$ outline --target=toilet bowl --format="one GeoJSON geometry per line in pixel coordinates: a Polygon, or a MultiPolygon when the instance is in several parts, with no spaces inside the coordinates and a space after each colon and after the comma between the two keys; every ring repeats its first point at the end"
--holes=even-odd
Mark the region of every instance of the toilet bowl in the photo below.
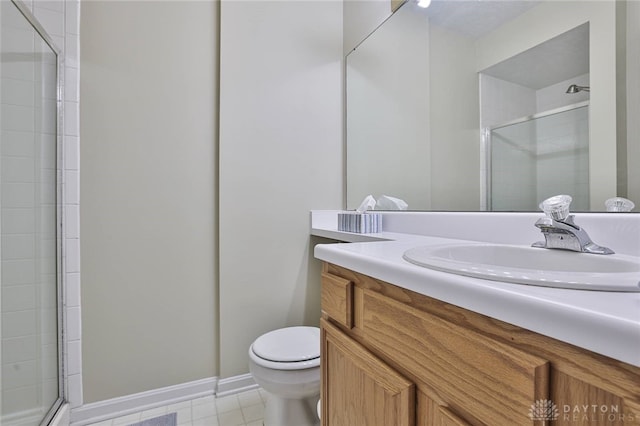
{"type": "Polygon", "coordinates": [[[299,327],[283,328],[269,332],[257,338],[249,349],[249,363],[250,371],[256,383],[268,393],[264,417],[264,426],[319,426],[319,419],[316,413],[316,406],[320,392],[320,330],[316,327],[299,327]]]}

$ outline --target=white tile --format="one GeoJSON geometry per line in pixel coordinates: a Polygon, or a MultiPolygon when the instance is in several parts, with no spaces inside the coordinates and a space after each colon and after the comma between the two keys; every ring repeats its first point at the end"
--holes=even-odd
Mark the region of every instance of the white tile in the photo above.
{"type": "Polygon", "coordinates": [[[254,390],[243,392],[237,395],[239,402],[241,407],[245,407],[252,406],[258,404],[264,404],[261,396],[258,390],[254,390]]]}
{"type": "Polygon", "coordinates": [[[12,363],[2,364],[2,375],[3,383],[10,384],[9,388],[17,388],[31,386],[36,386],[38,383],[38,374],[39,363],[34,360],[23,361],[12,363]]]}
{"type": "Polygon", "coordinates": [[[235,410],[217,414],[218,418],[219,426],[244,426],[244,419],[240,410],[235,410]]]}
{"type": "Polygon", "coordinates": [[[265,406],[261,403],[256,405],[245,407],[241,409],[245,422],[253,421],[264,418],[264,412],[265,406]]]}
{"type": "Polygon", "coordinates": [[[192,406],[191,401],[184,401],[184,402],[173,404],[167,406],[167,413],[171,413],[175,412],[177,415],[177,421],[178,425],[185,424],[191,424],[192,418],[192,406]]]}
{"type": "Polygon", "coordinates": [[[1,133],[2,143],[2,154],[9,156],[17,156],[34,157],[36,154],[33,134],[29,132],[7,131],[3,129],[1,133]]]}
{"type": "Polygon", "coordinates": [[[3,183],[1,190],[1,204],[3,208],[34,208],[35,190],[35,183],[3,183]]]}
{"type": "Polygon", "coordinates": [[[63,253],[66,271],[67,272],[80,272],[80,258],[79,239],[72,239],[68,238],[63,242],[65,242],[64,253],[63,253]]]}
{"type": "Polygon", "coordinates": [[[67,344],[67,370],[69,375],[78,374],[82,373],[82,352],[81,341],[77,340],[75,341],[69,341],[67,344]]]}
{"type": "Polygon", "coordinates": [[[79,102],[78,72],[78,68],[65,67],[65,90],[64,97],[65,101],[79,102]]]}
{"type": "Polygon", "coordinates": [[[75,239],[79,238],[79,204],[74,204],[72,205],[64,205],[64,224],[65,238],[75,239]]]}
{"type": "Polygon", "coordinates": [[[1,318],[3,338],[21,337],[31,335],[36,333],[38,328],[37,321],[37,313],[34,309],[29,311],[9,312],[4,312],[1,314],[1,318]]]}
{"type": "Polygon", "coordinates": [[[79,204],[79,171],[67,170],[64,173],[65,178],[64,179],[65,204],[79,204]]]}
{"type": "Polygon", "coordinates": [[[1,245],[3,258],[8,260],[29,259],[34,258],[36,248],[34,236],[31,234],[11,234],[7,235],[3,235],[1,245]]]}
{"type": "Polygon", "coordinates": [[[209,403],[205,404],[192,404],[192,420],[196,420],[208,417],[212,417],[216,415],[217,412],[215,403],[209,403]]]}
{"type": "Polygon", "coordinates": [[[16,105],[1,104],[1,114],[4,130],[27,132],[34,132],[35,110],[33,107],[16,105]]]}
{"type": "Polygon", "coordinates": [[[34,0],[34,7],[38,8],[47,9],[56,12],[60,13],[64,12],[64,0],[34,0]]]}
{"type": "Polygon", "coordinates": [[[213,396],[202,397],[193,400],[176,403],[154,409],[136,413],[104,422],[94,424],[90,426],[122,426],[141,421],[145,419],[157,417],[163,414],[177,412],[177,426],[245,426],[262,426],[262,419],[264,406],[260,401],[256,404],[245,407],[243,412],[239,407],[239,401],[256,401],[256,396],[261,399],[258,391],[254,390],[217,399],[213,396]],[[236,409],[216,414],[216,402],[221,401],[225,408],[236,406],[236,409]]]}
{"type": "Polygon", "coordinates": [[[241,409],[237,395],[231,395],[217,399],[216,400],[216,404],[218,412],[220,413],[232,411],[241,409]]]}
{"type": "MultiPolygon", "coordinates": [[[[2,233],[3,235],[15,233],[21,234],[33,232],[36,219],[36,210],[29,208],[20,208],[10,209],[6,208],[1,211],[0,217],[2,226],[2,233]]],[[[5,284],[4,279],[2,284],[5,284]]]]}
{"type": "Polygon", "coordinates": [[[2,399],[3,407],[2,406],[3,412],[7,412],[9,413],[30,410],[39,405],[39,389],[35,385],[26,387],[11,389],[3,389],[3,401],[2,399]]]}
{"type": "Polygon", "coordinates": [[[113,420],[111,419],[103,421],[97,423],[93,423],[89,426],[112,426],[113,424],[113,420]]]}
{"type": "Polygon", "coordinates": [[[79,138],[74,136],[64,136],[64,166],[65,170],[79,170],[79,138]]]}
{"type": "Polygon", "coordinates": [[[219,426],[218,420],[216,416],[211,416],[213,417],[208,417],[195,420],[188,424],[192,426],[219,426]]]}
{"type": "Polygon", "coordinates": [[[79,407],[83,404],[82,391],[82,376],[79,374],[75,375],[68,375],[67,387],[68,391],[67,394],[67,398],[72,409],[73,408],[79,407]]]}
{"type": "Polygon", "coordinates": [[[1,87],[2,91],[2,103],[29,107],[33,107],[35,95],[34,89],[34,85],[33,81],[3,78],[1,87]]]}
{"type": "MultiPolygon", "coordinates": [[[[7,286],[3,283],[1,303],[2,301],[2,312],[14,312],[23,310],[36,309],[36,289],[35,285],[7,286]]],[[[2,362],[6,362],[4,358],[2,362]]]]}
{"type": "Polygon", "coordinates": [[[211,396],[202,397],[194,399],[191,401],[193,406],[202,404],[206,404],[215,403],[216,399],[214,395],[209,395],[211,396]]]}
{"type": "Polygon", "coordinates": [[[67,34],[67,38],[72,38],[68,35],[79,35],[79,6],[80,4],[78,0],[66,0],[65,3],[66,24],[65,29],[67,34]]]}
{"type": "Polygon", "coordinates": [[[2,280],[2,286],[26,284],[31,284],[35,282],[36,278],[36,273],[35,275],[36,268],[34,259],[21,259],[19,260],[4,260],[1,262],[2,280]]]}
{"type": "Polygon", "coordinates": [[[81,340],[81,307],[68,307],[66,311],[67,317],[67,337],[68,341],[81,340]]]}
{"type": "MultiPolygon", "coordinates": [[[[74,68],[79,68],[79,37],[76,35],[72,35],[68,34],[65,38],[65,67],[74,68]]],[[[79,83],[78,81],[74,83],[79,83]]]]}
{"type": "Polygon", "coordinates": [[[80,306],[81,299],[80,284],[80,273],[67,273],[65,277],[66,279],[66,307],[75,307],[80,306]]]}
{"type": "Polygon", "coordinates": [[[1,169],[2,182],[29,183],[34,182],[35,178],[35,158],[17,157],[3,157],[1,163],[2,171],[1,169]]]}
{"type": "Polygon", "coordinates": [[[11,338],[2,338],[2,352],[1,354],[3,363],[12,363],[26,360],[35,359],[38,353],[37,336],[35,335],[30,335],[28,336],[22,336],[11,338]]]}
{"type": "Polygon", "coordinates": [[[79,136],[79,102],[65,101],[64,104],[64,112],[65,116],[64,123],[64,135],[75,136],[79,136]]]}
{"type": "Polygon", "coordinates": [[[192,404],[191,400],[187,400],[180,402],[171,404],[167,406],[167,413],[170,413],[178,411],[178,410],[189,409],[191,408],[192,404]]]}

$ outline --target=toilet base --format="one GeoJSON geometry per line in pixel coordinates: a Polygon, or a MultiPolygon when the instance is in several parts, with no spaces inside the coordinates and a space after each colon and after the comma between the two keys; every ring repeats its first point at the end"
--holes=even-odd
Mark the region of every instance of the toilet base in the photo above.
{"type": "Polygon", "coordinates": [[[320,426],[320,421],[317,415],[317,406],[319,395],[301,399],[289,399],[281,398],[267,392],[268,396],[263,421],[264,426],[320,426]]]}

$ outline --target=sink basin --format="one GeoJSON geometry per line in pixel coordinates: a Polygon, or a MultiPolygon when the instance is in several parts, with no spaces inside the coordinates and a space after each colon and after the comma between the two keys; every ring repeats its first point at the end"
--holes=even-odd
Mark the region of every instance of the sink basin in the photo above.
{"type": "Polygon", "coordinates": [[[640,292],[640,258],[616,254],[610,255],[600,255],[519,246],[492,244],[477,244],[469,243],[418,247],[407,250],[402,257],[407,261],[423,267],[455,274],[503,282],[572,289],[609,291],[640,292]]]}

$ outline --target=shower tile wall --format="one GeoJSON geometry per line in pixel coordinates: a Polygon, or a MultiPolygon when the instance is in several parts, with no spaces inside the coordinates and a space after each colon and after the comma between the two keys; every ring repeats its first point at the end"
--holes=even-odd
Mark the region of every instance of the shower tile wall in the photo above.
{"type": "MultiPolygon", "coordinates": [[[[58,158],[59,167],[57,179],[62,183],[63,246],[62,253],[63,305],[66,315],[66,347],[64,353],[67,399],[73,407],[82,405],[80,331],[79,219],[79,127],[78,123],[79,91],[79,0],[31,0],[23,2],[42,25],[64,56],[62,75],[63,118],[61,136],[61,152],[58,158]]],[[[35,309],[37,286],[35,277],[26,276],[31,268],[23,268],[33,261],[33,238],[20,234],[20,225],[33,218],[33,211],[23,209],[13,217],[4,210],[2,216],[4,232],[12,219],[15,234],[3,239],[3,259],[9,252],[21,257],[3,265],[3,279],[5,284],[12,280],[16,285],[25,281],[32,284],[10,286],[8,291],[2,294],[3,324],[5,315],[22,315],[26,318],[34,318],[28,311],[35,309]]],[[[33,334],[35,324],[24,321],[21,330],[13,330],[13,334],[2,337],[2,375],[4,383],[11,382],[16,385],[5,397],[5,403],[15,400],[17,405],[32,398],[35,391],[33,376],[35,364],[33,334]]],[[[14,147],[14,151],[3,152],[2,168],[11,167],[19,170],[22,176],[15,175],[14,182],[2,183],[3,208],[9,206],[8,202],[20,203],[20,194],[28,193],[33,200],[32,186],[28,183],[34,179],[33,166],[26,163],[18,150],[14,147]],[[17,185],[23,186],[14,200],[8,198],[17,185]]],[[[3,98],[21,83],[12,80],[10,85],[2,81],[3,98]]],[[[40,229],[44,233],[55,236],[55,229],[40,229]]],[[[49,329],[44,332],[50,335],[55,329],[49,329]]],[[[50,149],[48,155],[56,155],[50,149]]],[[[46,194],[51,200],[54,194],[46,194]]],[[[48,228],[56,226],[49,223],[48,228]]]]}

